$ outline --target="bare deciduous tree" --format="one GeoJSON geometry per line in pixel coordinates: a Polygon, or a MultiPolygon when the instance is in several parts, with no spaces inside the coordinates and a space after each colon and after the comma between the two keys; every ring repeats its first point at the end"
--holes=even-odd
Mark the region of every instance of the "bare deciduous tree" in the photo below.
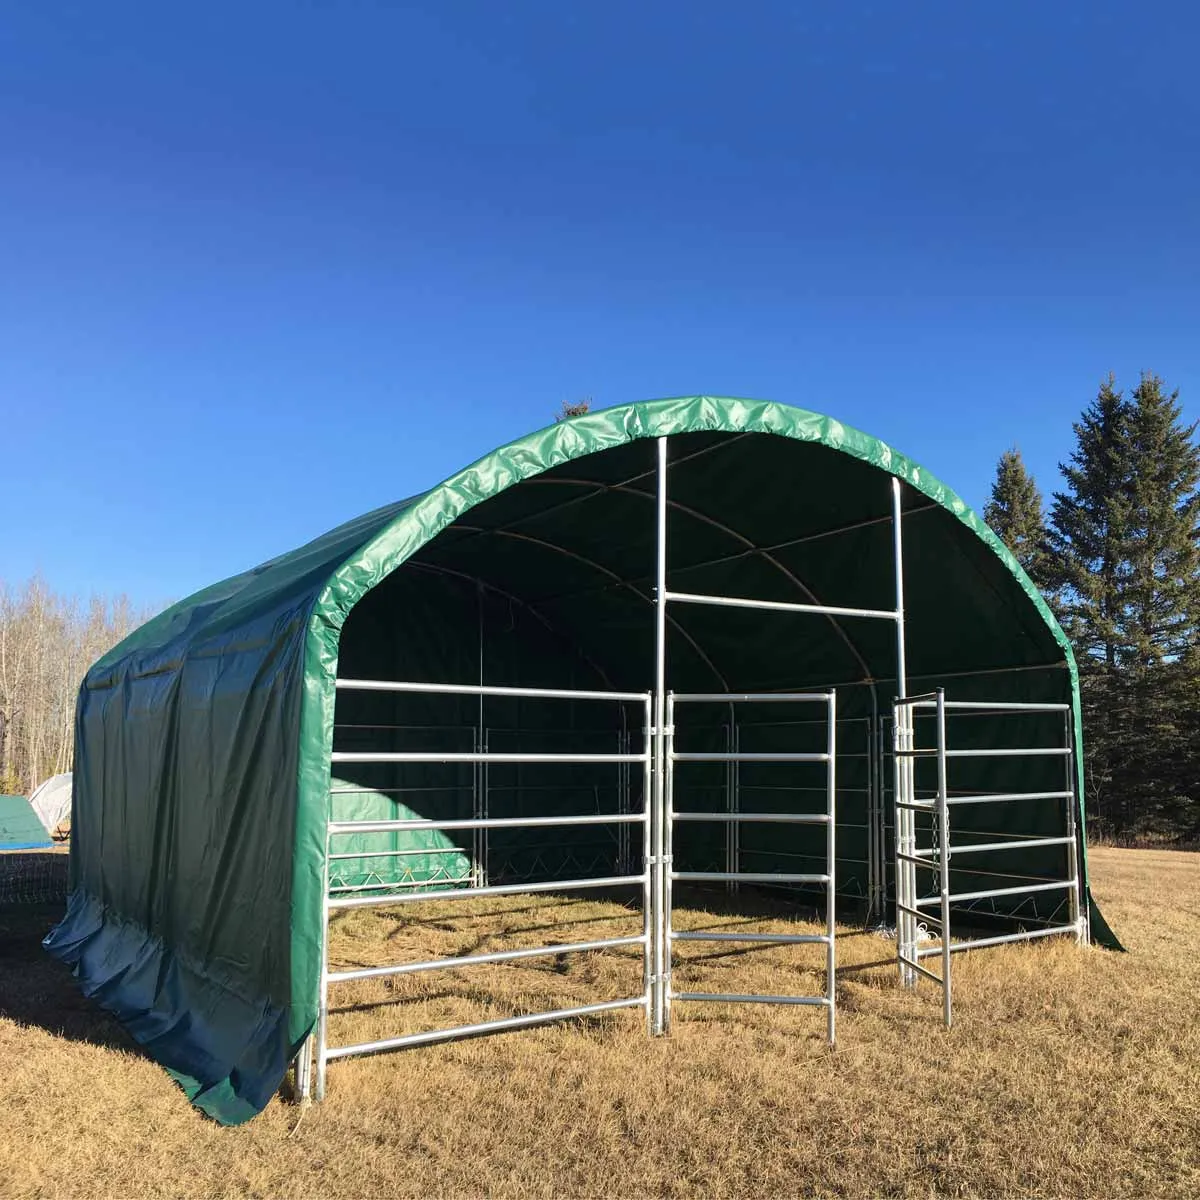
{"type": "Polygon", "coordinates": [[[36,576],[16,588],[0,580],[0,791],[27,794],[46,778],[72,768],[75,697],[87,667],[151,614],[136,611],[127,597],[93,597],[87,602],[54,593],[42,578],[36,576]]]}

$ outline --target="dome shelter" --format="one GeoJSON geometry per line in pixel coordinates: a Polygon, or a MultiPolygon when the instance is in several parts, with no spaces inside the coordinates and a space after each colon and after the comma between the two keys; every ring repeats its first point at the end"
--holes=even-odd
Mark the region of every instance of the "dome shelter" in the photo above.
{"type": "Polygon", "coordinates": [[[970,947],[1045,935],[1111,938],[1089,895],[1084,847],[1077,669],[1066,637],[1012,556],[954,492],[878,440],[812,412],[760,401],[695,397],[631,404],[566,420],[495,451],[431,490],[348,523],[293,552],[196,594],[149,622],[92,667],[79,694],[69,911],[46,944],[213,1117],[234,1124],[262,1110],[295,1058],[300,1089],[310,1088],[314,1039],[318,1096],[329,1060],[624,1007],[644,1008],[651,1033],[667,1030],[676,1001],[783,1001],[821,1006],[834,1039],[835,913],[896,922],[899,978],[942,985],[949,1022],[951,954],[970,947]],[[331,1047],[326,1028],[329,989],[360,973],[330,971],[326,936],[331,913],[362,905],[604,887],[641,899],[643,934],[645,989],[638,996],[356,1046],[331,1047]],[[827,992],[815,997],[711,996],[673,990],[671,910],[677,887],[765,887],[826,914],[827,992]],[[923,942],[919,924],[947,935],[923,942]]]}

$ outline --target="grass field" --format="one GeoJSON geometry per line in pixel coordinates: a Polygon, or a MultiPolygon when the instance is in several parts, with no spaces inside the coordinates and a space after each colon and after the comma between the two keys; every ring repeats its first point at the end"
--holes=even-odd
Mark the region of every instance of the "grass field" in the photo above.
{"type": "MultiPolygon", "coordinates": [[[[80,997],[66,971],[46,958],[38,944],[54,913],[29,907],[0,910],[0,1196],[595,1196],[788,1195],[1181,1197],[1200,1193],[1200,854],[1100,848],[1091,853],[1097,896],[1130,953],[1086,952],[1058,939],[955,957],[955,1030],[941,1029],[939,998],[928,984],[914,995],[896,987],[892,943],[850,928],[839,942],[839,1047],[827,1051],[821,1010],[680,1005],[671,1037],[647,1041],[639,1012],[331,1065],[328,1101],[303,1110],[277,1098],[260,1118],[238,1129],[222,1129],[193,1111],[166,1075],[80,997]]],[[[335,992],[334,1044],[418,1028],[637,993],[641,972],[635,955],[613,952],[478,968],[416,979],[348,985],[335,992]]],[[[638,918],[614,904],[540,898],[424,912],[421,924],[401,924],[396,913],[350,912],[338,923],[334,957],[353,964],[637,933],[638,918]]],[[[819,991],[817,947],[714,954],[720,947],[691,943],[677,984],[710,990],[819,991]]],[[[752,928],[783,929],[780,920],[764,920],[752,928]]]]}

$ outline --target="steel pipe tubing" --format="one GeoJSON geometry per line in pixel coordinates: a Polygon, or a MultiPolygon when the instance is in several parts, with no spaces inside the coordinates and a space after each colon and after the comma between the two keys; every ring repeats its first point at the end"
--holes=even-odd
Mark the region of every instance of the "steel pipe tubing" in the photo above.
{"type": "Polygon", "coordinates": [[[410,893],[380,897],[353,897],[330,899],[327,906],[332,910],[360,907],[383,906],[400,903],[440,900],[462,900],[488,896],[518,895],[537,892],[564,892],[578,890],[613,888],[643,884],[643,874],[633,875],[533,883],[465,888],[414,894],[410,893]]]}
{"type": "Polygon", "coordinates": [[[556,956],[569,953],[578,953],[625,946],[642,945],[647,941],[644,934],[582,942],[444,958],[420,962],[329,972],[328,981],[333,983],[417,973],[441,969],[447,970],[476,965],[500,963],[538,957],[556,956]]]}
{"type": "Polygon", "coordinates": [[[366,1055],[444,1041],[523,1028],[628,1008],[645,1006],[645,996],[638,997],[514,1017],[401,1036],[393,1038],[341,1047],[329,1047],[324,1055],[327,1060],[366,1055]]]}

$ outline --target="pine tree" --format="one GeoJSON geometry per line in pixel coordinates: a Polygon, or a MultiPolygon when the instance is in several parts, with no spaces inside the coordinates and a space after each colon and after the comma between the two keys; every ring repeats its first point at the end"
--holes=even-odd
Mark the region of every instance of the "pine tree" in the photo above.
{"type": "Polygon", "coordinates": [[[1110,374],[1095,399],[1073,426],[1077,444],[1068,463],[1060,465],[1068,490],[1054,495],[1047,541],[1047,566],[1057,613],[1076,650],[1079,665],[1085,740],[1085,783],[1089,802],[1101,831],[1117,830],[1128,823],[1120,789],[1114,779],[1114,765],[1119,759],[1118,737],[1129,726],[1119,709],[1125,698],[1120,688],[1119,658],[1121,643],[1117,619],[1120,606],[1122,559],[1127,537],[1132,467],[1128,451],[1129,405],[1110,374]]]}
{"type": "Polygon", "coordinates": [[[1129,443],[1130,405],[1110,377],[1100,387],[1097,397],[1073,427],[1077,444],[1068,463],[1059,465],[1069,490],[1054,494],[1048,536],[1048,573],[1055,590],[1059,615],[1081,658],[1081,667],[1102,666],[1110,672],[1116,671],[1121,643],[1119,627],[1120,597],[1128,565],[1123,559],[1129,537],[1133,467],[1129,443]]]}
{"type": "Polygon", "coordinates": [[[1040,585],[1043,577],[1045,530],[1042,498],[1033,478],[1028,472],[1018,448],[1013,447],[1002,454],[998,463],[990,498],[983,510],[983,518],[1010,550],[1033,580],[1040,585]]]}
{"type": "Polygon", "coordinates": [[[1138,666],[1151,666],[1180,658],[1196,645],[1200,621],[1200,454],[1195,438],[1197,423],[1184,426],[1177,392],[1167,394],[1159,377],[1145,373],[1131,396],[1130,441],[1135,466],[1131,489],[1131,574],[1128,590],[1128,637],[1138,666]]]}
{"type": "Polygon", "coordinates": [[[1130,575],[1126,598],[1125,624],[1128,647],[1127,682],[1137,702],[1137,728],[1147,732],[1132,745],[1126,769],[1138,773],[1138,822],[1157,832],[1173,832],[1193,824],[1200,791],[1197,748],[1190,726],[1200,682],[1196,669],[1200,635],[1200,491],[1200,449],[1194,441],[1197,425],[1184,426],[1177,392],[1167,394],[1159,377],[1145,373],[1131,396],[1130,441],[1134,464],[1131,493],[1130,575]]]}
{"type": "Polygon", "coordinates": [[[1117,832],[1178,831],[1194,820],[1198,789],[1190,727],[1200,680],[1200,544],[1196,539],[1200,512],[1200,450],[1193,441],[1196,427],[1183,425],[1177,394],[1166,394],[1158,377],[1146,375],[1127,399],[1109,378],[1075,427],[1077,445],[1068,464],[1061,465],[1068,491],[1055,494],[1049,529],[1047,571],[1054,585],[1056,608],[1077,649],[1081,674],[1089,792],[1102,823],[1117,832]]]}

